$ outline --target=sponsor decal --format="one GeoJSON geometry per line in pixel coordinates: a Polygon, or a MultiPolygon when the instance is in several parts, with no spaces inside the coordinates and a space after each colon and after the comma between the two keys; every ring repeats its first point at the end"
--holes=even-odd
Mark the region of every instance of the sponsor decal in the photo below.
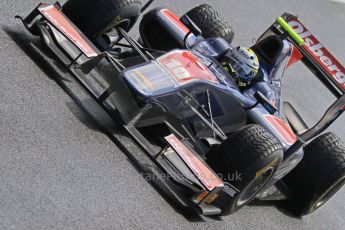
{"type": "Polygon", "coordinates": [[[256,179],[261,176],[270,168],[274,167],[277,163],[278,159],[276,159],[274,160],[266,166],[257,172],[256,175],[255,179],[256,179]]]}
{"type": "Polygon", "coordinates": [[[223,182],[199,157],[185,146],[175,135],[171,134],[165,138],[171,146],[182,159],[189,167],[202,183],[206,188],[210,191],[217,187],[224,186],[223,182]]]}
{"type": "Polygon", "coordinates": [[[211,194],[210,196],[209,194],[205,200],[205,203],[210,204],[214,202],[219,196],[219,194],[211,194]]]}
{"type": "Polygon", "coordinates": [[[235,187],[230,184],[226,184],[224,188],[223,187],[223,192],[224,192],[230,196],[231,197],[235,197],[235,196],[239,191],[239,190],[235,188],[235,187]]]}
{"type": "Polygon", "coordinates": [[[68,20],[66,16],[62,14],[59,10],[54,7],[54,5],[41,4],[39,8],[38,9],[45,18],[50,22],[62,33],[73,43],[88,57],[94,57],[98,55],[88,43],[72,25],[68,20]]]}
{"type": "Polygon", "coordinates": [[[200,202],[206,198],[209,194],[209,192],[207,191],[202,192],[200,195],[199,194],[196,198],[196,201],[200,202]]]}
{"type": "Polygon", "coordinates": [[[162,9],[161,12],[164,15],[179,29],[182,33],[187,34],[190,30],[181,22],[179,17],[171,11],[167,9],[162,9]]]}
{"type": "Polygon", "coordinates": [[[305,43],[303,47],[323,68],[338,84],[342,88],[345,90],[345,69],[335,57],[321,44],[318,40],[299,20],[293,18],[288,24],[293,28],[296,33],[298,33],[305,43]]]}
{"type": "Polygon", "coordinates": [[[134,70],[130,75],[135,82],[139,84],[145,89],[154,90],[155,88],[151,81],[149,81],[145,75],[141,72],[138,70],[134,70]]]}
{"type": "Polygon", "coordinates": [[[219,83],[218,79],[214,75],[204,64],[199,61],[197,57],[189,51],[173,51],[157,59],[158,63],[166,69],[171,76],[181,85],[188,83],[194,80],[201,80],[208,81],[214,83],[219,83]]]}
{"type": "Polygon", "coordinates": [[[288,126],[279,118],[272,115],[264,115],[264,117],[275,131],[276,131],[286,144],[290,145],[294,144],[297,140],[296,136],[289,126],[288,126]]]}

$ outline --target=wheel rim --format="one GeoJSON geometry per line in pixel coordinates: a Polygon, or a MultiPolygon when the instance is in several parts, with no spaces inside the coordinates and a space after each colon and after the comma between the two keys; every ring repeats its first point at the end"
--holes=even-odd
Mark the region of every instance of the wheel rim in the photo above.
{"type": "Polygon", "coordinates": [[[345,175],[344,177],[340,179],[324,193],[316,203],[314,207],[313,206],[313,210],[315,210],[319,208],[324,204],[334,195],[340,190],[345,183],[345,175]]]}
{"type": "Polygon", "coordinates": [[[127,31],[130,29],[132,23],[132,19],[124,19],[121,21],[116,25],[114,26],[116,27],[120,27],[127,31]]]}
{"type": "Polygon", "coordinates": [[[113,28],[120,27],[126,31],[128,31],[131,27],[132,20],[130,19],[124,19],[120,21],[117,22],[116,19],[115,20],[108,24],[107,26],[97,33],[95,37],[97,37],[112,30],[113,28]],[[115,22],[116,20],[116,24],[115,22]]]}
{"type": "Polygon", "coordinates": [[[247,187],[243,193],[239,197],[237,201],[236,206],[241,206],[247,203],[248,202],[257,195],[267,183],[270,180],[274,173],[274,168],[272,167],[270,167],[258,177],[251,182],[247,187]]]}

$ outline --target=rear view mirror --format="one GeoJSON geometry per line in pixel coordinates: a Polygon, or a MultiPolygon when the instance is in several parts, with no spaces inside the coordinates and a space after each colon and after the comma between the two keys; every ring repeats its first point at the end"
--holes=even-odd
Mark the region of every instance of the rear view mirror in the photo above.
{"type": "Polygon", "coordinates": [[[254,95],[254,96],[258,102],[259,103],[265,107],[267,111],[271,114],[273,114],[279,110],[265,97],[262,93],[257,91],[254,95]]]}
{"type": "MultiPolygon", "coordinates": [[[[182,16],[180,20],[181,20],[181,21],[190,31],[192,33],[196,36],[198,36],[202,34],[202,32],[200,28],[186,15],[185,15],[183,16],[182,16]]],[[[190,34],[185,35],[187,36],[190,34]]]]}
{"type": "Polygon", "coordinates": [[[181,17],[181,21],[190,31],[185,35],[184,40],[184,45],[187,49],[188,47],[187,42],[190,35],[193,34],[194,34],[195,37],[197,37],[202,34],[202,32],[200,28],[186,15],[185,15],[181,17]]]}

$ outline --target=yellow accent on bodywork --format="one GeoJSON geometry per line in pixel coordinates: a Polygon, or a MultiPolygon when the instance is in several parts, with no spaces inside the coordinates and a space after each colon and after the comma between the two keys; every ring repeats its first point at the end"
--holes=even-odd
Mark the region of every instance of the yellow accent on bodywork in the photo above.
{"type": "Polygon", "coordinates": [[[142,79],[144,84],[150,89],[151,89],[151,90],[155,88],[153,84],[147,79],[148,78],[144,76],[140,71],[136,70],[134,70],[135,75],[139,77],[141,79],[142,79]]]}
{"type": "Polygon", "coordinates": [[[292,28],[282,17],[278,17],[276,20],[277,23],[285,30],[298,45],[304,45],[304,41],[292,28]]]}

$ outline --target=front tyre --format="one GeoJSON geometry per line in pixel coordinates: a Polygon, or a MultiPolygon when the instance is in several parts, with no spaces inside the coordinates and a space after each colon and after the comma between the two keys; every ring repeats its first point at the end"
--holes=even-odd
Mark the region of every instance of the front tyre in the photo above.
{"type": "Polygon", "coordinates": [[[237,132],[233,133],[218,147],[210,151],[207,155],[207,162],[213,169],[224,181],[229,183],[236,188],[239,192],[230,199],[219,201],[217,205],[222,209],[222,215],[227,215],[236,211],[251,201],[265,186],[270,181],[277,170],[283,158],[283,152],[282,147],[276,138],[262,127],[258,125],[250,125],[237,132]]]}
{"type": "Polygon", "coordinates": [[[327,133],[318,137],[305,147],[304,152],[305,154],[302,160],[293,171],[286,176],[283,180],[289,188],[291,192],[291,200],[286,205],[285,209],[294,215],[299,217],[310,214],[315,211],[327,202],[345,183],[345,145],[334,133],[327,133]]]}
{"type": "Polygon", "coordinates": [[[85,34],[92,40],[93,40],[117,26],[120,26],[127,31],[130,30],[138,18],[140,14],[141,4],[140,0],[68,0],[63,6],[62,10],[65,15],[85,34]]]}
{"type": "Polygon", "coordinates": [[[230,45],[234,37],[234,32],[232,28],[220,17],[219,13],[215,10],[208,4],[204,4],[194,8],[185,14],[201,29],[203,37],[206,38],[220,37],[227,41],[230,45]]]}

